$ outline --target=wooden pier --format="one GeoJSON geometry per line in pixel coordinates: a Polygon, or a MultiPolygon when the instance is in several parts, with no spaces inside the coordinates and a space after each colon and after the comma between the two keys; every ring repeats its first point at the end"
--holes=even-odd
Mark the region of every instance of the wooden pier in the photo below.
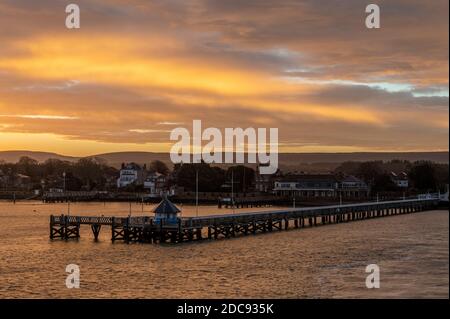
{"type": "Polygon", "coordinates": [[[118,192],[96,191],[67,191],[65,192],[44,192],[41,198],[44,203],[53,203],[76,202],[103,201],[127,202],[146,203],[157,201],[159,199],[149,198],[147,193],[132,193],[118,192]]]}
{"type": "Polygon", "coordinates": [[[275,197],[273,198],[254,198],[256,199],[248,198],[238,198],[233,200],[230,198],[222,198],[218,200],[218,208],[244,208],[263,207],[267,207],[275,205],[286,204],[290,204],[291,201],[284,198],[275,197]]]}
{"type": "Polygon", "coordinates": [[[177,218],[177,223],[157,220],[152,216],[126,217],[106,217],[70,216],[64,215],[56,216],[50,215],[50,239],[78,239],[80,235],[80,229],[82,225],[90,225],[95,240],[97,240],[102,227],[110,227],[112,241],[151,243],[162,243],[166,242],[177,243],[194,240],[228,238],[240,235],[246,235],[269,232],[331,224],[342,223],[419,212],[436,209],[439,204],[439,199],[410,199],[395,201],[375,202],[341,205],[284,209],[271,211],[191,217],[177,218]]]}

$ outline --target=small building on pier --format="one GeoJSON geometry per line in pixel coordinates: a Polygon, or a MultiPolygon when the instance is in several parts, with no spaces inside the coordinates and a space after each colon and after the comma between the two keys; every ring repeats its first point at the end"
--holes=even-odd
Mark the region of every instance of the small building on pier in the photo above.
{"type": "Polygon", "coordinates": [[[164,196],[161,202],[155,207],[153,211],[155,215],[154,221],[159,224],[161,222],[165,224],[170,223],[177,223],[178,221],[178,214],[180,213],[180,209],[170,201],[167,197],[168,196],[164,196]]]}

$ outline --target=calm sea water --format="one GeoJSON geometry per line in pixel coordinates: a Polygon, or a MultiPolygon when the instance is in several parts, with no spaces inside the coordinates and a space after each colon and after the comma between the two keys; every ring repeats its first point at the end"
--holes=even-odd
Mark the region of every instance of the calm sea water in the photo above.
{"type": "MultiPolygon", "coordinates": [[[[110,243],[110,228],[102,229],[99,242],[93,242],[90,227],[82,227],[80,241],[49,241],[48,215],[66,213],[67,204],[43,204],[39,202],[0,202],[0,298],[297,298],[372,298],[449,297],[449,211],[435,211],[334,225],[271,233],[225,240],[195,242],[176,245],[163,245],[110,243]],[[381,289],[367,289],[365,285],[365,266],[377,263],[381,271],[381,289]],[[65,267],[69,264],[78,264],[81,271],[81,289],[68,289],[65,285],[66,274],[65,267]]],[[[128,203],[79,203],[70,205],[71,214],[94,215],[127,215],[130,208],[128,203]]],[[[132,204],[132,215],[148,215],[151,207],[132,204]]],[[[199,207],[199,215],[229,212],[212,207],[199,207]]],[[[184,206],[183,216],[196,215],[195,208],[184,206]]]]}

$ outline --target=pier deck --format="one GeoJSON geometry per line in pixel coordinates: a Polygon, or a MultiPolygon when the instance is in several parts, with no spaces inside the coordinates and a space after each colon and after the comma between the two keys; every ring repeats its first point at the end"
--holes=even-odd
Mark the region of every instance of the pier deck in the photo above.
{"type": "Polygon", "coordinates": [[[177,223],[166,223],[162,221],[157,221],[151,216],[121,217],[70,216],[64,215],[56,216],[50,215],[50,239],[60,239],[80,238],[80,225],[90,225],[96,241],[103,225],[111,228],[111,240],[113,241],[158,243],[167,242],[177,243],[187,241],[206,239],[214,239],[234,237],[238,235],[245,235],[297,228],[355,221],[380,217],[425,211],[435,209],[439,204],[439,199],[409,199],[396,201],[372,202],[353,204],[298,208],[288,208],[270,211],[241,213],[178,218],[177,223]]]}

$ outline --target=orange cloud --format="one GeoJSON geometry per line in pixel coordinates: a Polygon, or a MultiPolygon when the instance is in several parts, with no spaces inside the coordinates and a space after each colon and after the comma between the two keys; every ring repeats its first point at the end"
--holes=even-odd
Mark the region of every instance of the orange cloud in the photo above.
{"type": "Polygon", "coordinates": [[[0,40],[2,44],[0,55],[0,149],[37,148],[76,155],[117,149],[148,150],[169,150],[167,130],[178,124],[189,126],[193,119],[201,119],[211,127],[276,127],[280,129],[281,149],[292,151],[409,150],[448,150],[448,1],[436,1],[431,5],[422,1],[381,1],[385,12],[392,12],[384,18],[383,29],[370,33],[362,27],[359,0],[350,0],[340,5],[315,1],[211,1],[157,2],[135,0],[125,8],[123,0],[81,1],[83,9],[82,29],[74,32],[65,30],[61,23],[61,13],[48,2],[41,3],[39,14],[30,14],[31,1],[1,3],[3,15],[0,23],[0,40]]]}
{"type": "Polygon", "coordinates": [[[183,56],[165,57],[158,52],[167,45],[169,50],[182,48],[182,46],[164,39],[147,39],[143,45],[142,39],[105,37],[101,35],[97,36],[69,36],[61,35],[57,37],[30,39],[16,43],[16,49],[23,53],[18,56],[0,59],[0,68],[18,73],[25,76],[40,79],[61,80],[74,79],[96,83],[104,83],[122,86],[143,88],[158,87],[177,89],[205,91],[213,93],[237,95],[267,94],[279,90],[285,91],[289,86],[269,78],[267,74],[253,70],[241,70],[229,68],[199,60],[191,56],[183,56]]]}

